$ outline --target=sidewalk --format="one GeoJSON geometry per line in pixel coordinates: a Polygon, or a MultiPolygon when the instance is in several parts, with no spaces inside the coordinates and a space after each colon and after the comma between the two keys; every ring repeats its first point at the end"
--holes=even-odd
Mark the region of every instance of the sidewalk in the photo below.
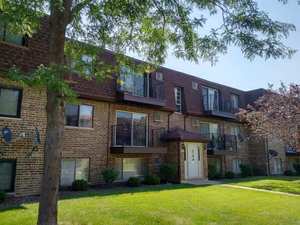
{"type": "Polygon", "coordinates": [[[271,193],[285,195],[289,196],[300,197],[300,195],[296,194],[289,193],[277,191],[268,190],[255,188],[242,186],[235,185],[229,184],[221,184],[221,186],[229,187],[234,188],[249,190],[256,191],[271,193]]]}

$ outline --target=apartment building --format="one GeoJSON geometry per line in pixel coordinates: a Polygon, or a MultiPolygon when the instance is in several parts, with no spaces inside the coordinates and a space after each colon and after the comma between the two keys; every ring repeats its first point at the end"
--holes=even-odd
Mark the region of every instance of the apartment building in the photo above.
{"type": "MultiPolygon", "coordinates": [[[[180,182],[191,179],[208,179],[208,164],[214,164],[219,172],[231,171],[238,174],[240,164],[250,164],[260,169],[265,174],[270,167],[272,174],[280,174],[292,164],[286,159],[298,160],[300,155],[295,151],[286,152],[284,147],[275,143],[271,145],[279,154],[271,158],[267,153],[265,140],[249,140],[249,133],[237,119],[235,113],[239,108],[243,108],[263,94],[263,90],[244,91],[219,84],[166,68],[161,67],[153,73],[137,75],[128,68],[99,83],[94,80],[84,80],[75,74],[71,74],[68,81],[78,96],[78,104],[67,104],[65,110],[65,134],[61,165],[61,186],[70,186],[75,179],[86,179],[92,186],[102,182],[101,172],[104,168],[113,167],[120,171],[119,181],[125,181],[130,177],[157,173],[162,163],[173,163],[177,165],[178,171],[177,181],[180,182]]],[[[21,196],[39,194],[44,158],[44,146],[46,135],[46,93],[44,89],[28,87],[5,79],[4,74],[11,66],[15,65],[27,73],[41,64],[48,65],[48,42],[47,23],[45,21],[39,31],[30,38],[7,33],[4,26],[0,31],[0,127],[2,134],[0,141],[0,189],[21,196]]],[[[114,53],[107,51],[100,55],[109,63],[114,63],[114,53]]]]}

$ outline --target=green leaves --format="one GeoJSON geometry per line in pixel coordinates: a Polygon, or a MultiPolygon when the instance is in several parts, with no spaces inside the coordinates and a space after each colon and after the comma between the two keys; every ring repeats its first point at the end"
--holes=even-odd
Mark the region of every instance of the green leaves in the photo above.
{"type": "MultiPolygon", "coordinates": [[[[65,65],[56,65],[57,68],[64,68],[66,74],[75,71],[84,78],[101,80],[119,71],[121,65],[129,66],[141,72],[151,71],[157,66],[163,64],[169,50],[178,57],[195,62],[203,60],[215,63],[220,55],[226,53],[228,46],[238,46],[246,58],[251,59],[256,57],[271,58],[282,58],[291,57],[296,51],[282,43],[295,29],[294,25],[272,20],[267,13],[259,9],[255,0],[186,0],[182,1],[172,0],[139,0],[135,1],[123,0],[102,1],[98,0],[67,0],[72,3],[70,20],[67,29],[67,35],[70,39],[65,46],[65,52],[69,62],[65,65]],[[124,55],[129,52],[137,54],[148,63],[137,65],[124,55]],[[105,48],[114,51],[114,64],[100,56],[105,48]],[[221,23],[212,27],[209,20],[211,16],[217,17],[221,23]]],[[[40,19],[54,7],[64,12],[64,0],[49,1],[45,0],[0,0],[2,11],[0,15],[0,21],[8,23],[11,30],[31,35],[37,30],[40,19]]],[[[49,74],[54,71],[52,66],[38,68],[32,79],[50,87],[67,90],[61,83],[64,76],[55,77],[59,73],[49,74]],[[49,81],[53,79],[54,85],[49,81]]]]}
{"type": "Polygon", "coordinates": [[[26,74],[14,66],[9,70],[7,74],[7,78],[18,83],[23,86],[29,86],[38,87],[42,88],[47,87],[47,89],[56,92],[61,97],[65,98],[68,100],[72,100],[76,98],[76,94],[65,80],[61,78],[61,74],[65,74],[67,68],[54,65],[47,67],[41,64],[35,71],[29,74],[26,74]]]}

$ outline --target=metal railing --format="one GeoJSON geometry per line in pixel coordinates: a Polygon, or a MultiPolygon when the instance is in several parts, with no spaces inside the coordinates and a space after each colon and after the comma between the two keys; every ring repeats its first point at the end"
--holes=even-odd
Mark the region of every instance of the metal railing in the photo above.
{"type": "Polygon", "coordinates": [[[210,95],[208,96],[203,96],[203,100],[202,102],[204,111],[214,111],[225,112],[234,114],[238,112],[239,109],[234,107],[233,106],[231,102],[232,101],[224,101],[223,103],[218,99],[217,101],[214,95],[210,95]]]}
{"type": "Polygon", "coordinates": [[[207,149],[212,151],[215,150],[220,150],[233,151],[237,151],[237,143],[238,143],[236,135],[226,134],[207,133],[205,134],[201,134],[204,138],[208,138],[210,140],[207,146],[207,149]]]}
{"type": "Polygon", "coordinates": [[[158,147],[163,145],[162,136],[165,132],[165,128],[160,128],[148,130],[148,127],[144,125],[136,125],[132,126],[131,124],[121,124],[119,125],[113,125],[111,130],[112,132],[111,139],[112,146],[119,147],[117,146],[128,147],[158,147]]]}

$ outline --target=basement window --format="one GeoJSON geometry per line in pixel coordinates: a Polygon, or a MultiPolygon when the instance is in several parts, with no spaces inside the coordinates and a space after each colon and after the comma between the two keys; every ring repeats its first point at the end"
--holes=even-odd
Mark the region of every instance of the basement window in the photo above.
{"type": "Polygon", "coordinates": [[[8,192],[13,192],[14,190],[15,181],[16,167],[16,161],[14,160],[0,160],[0,193],[1,191],[8,192]]]}
{"type": "Polygon", "coordinates": [[[61,170],[60,185],[63,186],[71,186],[74,181],[77,180],[83,180],[88,181],[89,173],[89,159],[87,158],[84,158],[80,159],[65,159],[61,161],[61,170]]]}

